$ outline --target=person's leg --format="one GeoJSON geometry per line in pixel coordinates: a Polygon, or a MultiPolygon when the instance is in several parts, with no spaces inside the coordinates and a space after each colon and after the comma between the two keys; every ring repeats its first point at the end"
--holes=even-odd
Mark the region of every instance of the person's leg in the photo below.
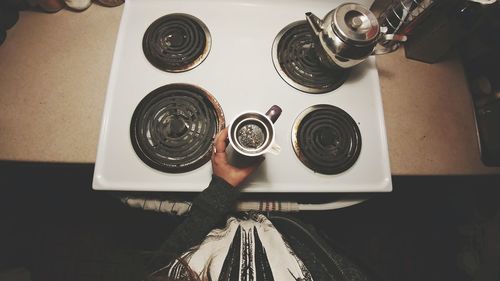
{"type": "Polygon", "coordinates": [[[359,262],[348,256],[337,249],[332,248],[317,232],[312,226],[306,224],[291,216],[277,213],[269,214],[269,218],[291,247],[295,253],[304,263],[313,276],[314,280],[334,280],[357,281],[379,280],[374,278],[373,274],[368,272],[359,262]]]}

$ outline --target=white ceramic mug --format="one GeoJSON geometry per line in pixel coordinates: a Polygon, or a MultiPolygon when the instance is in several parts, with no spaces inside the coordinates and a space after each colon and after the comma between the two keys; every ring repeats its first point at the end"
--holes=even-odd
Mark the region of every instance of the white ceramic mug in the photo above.
{"type": "Polygon", "coordinates": [[[254,111],[249,111],[238,114],[230,124],[228,131],[230,143],[236,152],[242,155],[252,157],[259,156],[269,152],[276,155],[280,153],[281,147],[275,143],[275,134],[274,123],[281,114],[282,110],[279,106],[274,105],[264,114],[254,111]]]}

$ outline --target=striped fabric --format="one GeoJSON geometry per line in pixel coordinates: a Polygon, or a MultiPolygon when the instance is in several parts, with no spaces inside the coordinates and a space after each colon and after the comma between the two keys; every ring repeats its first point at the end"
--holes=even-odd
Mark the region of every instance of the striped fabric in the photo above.
{"type": "Polygon", "coordinates": [[[176,280],[182,280],[194,272],[203,280],[260,281],[277,280],[281,281],[294,280],[312,281],[311,274],[300,259],[295,255],[293,251],[283,239],[281,235],[267,218],[260,214],[252,213],[245,215],[242,219],[231,217],[227,222],[225,228],[212,230],[204,241],[199,245],[187,251],[179,258],[154,274],[170,276],[176,280]]]}

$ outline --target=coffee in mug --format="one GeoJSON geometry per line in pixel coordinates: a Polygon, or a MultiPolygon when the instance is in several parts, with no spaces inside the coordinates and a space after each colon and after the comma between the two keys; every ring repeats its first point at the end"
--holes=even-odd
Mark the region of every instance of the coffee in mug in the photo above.
{"type": "Polygon", "coordinates": [[[274,143],[275,136],[274,123],[278,118],[282,111],[280,107],[274,104],[265,114],[253,111],[244,112],[239,114],[230,124],[229,129],[229,140],[236,152],[246,156],[258,156],[268,152],[275,154],[279,153],[281,147],[274,143]]]}

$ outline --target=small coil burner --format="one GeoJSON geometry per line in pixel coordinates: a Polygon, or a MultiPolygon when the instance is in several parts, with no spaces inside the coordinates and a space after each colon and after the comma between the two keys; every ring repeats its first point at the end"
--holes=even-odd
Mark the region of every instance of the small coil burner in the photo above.
{"type": "Polygon", "coordinates": [[[302,163],[312,170],[319,173],[331,175],[343,172],[350,168],[356,161],[360,153],[361,147],[361,136],[360,131],[356,123],[350,115],[340,108],[330,105],[315,105],[308,108],[300,114],[294,122],[292,134],[292,143],[295,153],[302,163]]]}
{"type": "Polygon", "coordinates": [[[171,173],[180,173],[190,171],[200,167],[210,159],[213,140],[217,133],[225,127],[224,114],[219,104],[214,97],[204,90],[195,86],[187,84],[169,84],[156,89],[143,98],[134,111],[130,128],[130,134],[133,147],[137,155],[149,166],[160,171],[171,173]]]}
{"type": "Polygon", "coordinates": [[[297,21],[287,26],[280,31],[274,41],[272,49],[272,57],[275,68],[283,80],[293,87],[301,91],[314,94],[330,92],[342,85],[349,76],[349,71],[336,69],[327,68],[321,64],[314,48],[314,35],[306,21],[297,21]]]}
{"type": "Polygon", "coordinates": [[[152,23],[145,32],[143,39],[143,50],[146,57],[151,64],[164,71],[171,72],[182,72],[192,69],[200,64],[207,56],[210,50],[211,44],[211,36],[206,26],[199,19],[187,14],[176,13],[163,16],[152,23]]]}

